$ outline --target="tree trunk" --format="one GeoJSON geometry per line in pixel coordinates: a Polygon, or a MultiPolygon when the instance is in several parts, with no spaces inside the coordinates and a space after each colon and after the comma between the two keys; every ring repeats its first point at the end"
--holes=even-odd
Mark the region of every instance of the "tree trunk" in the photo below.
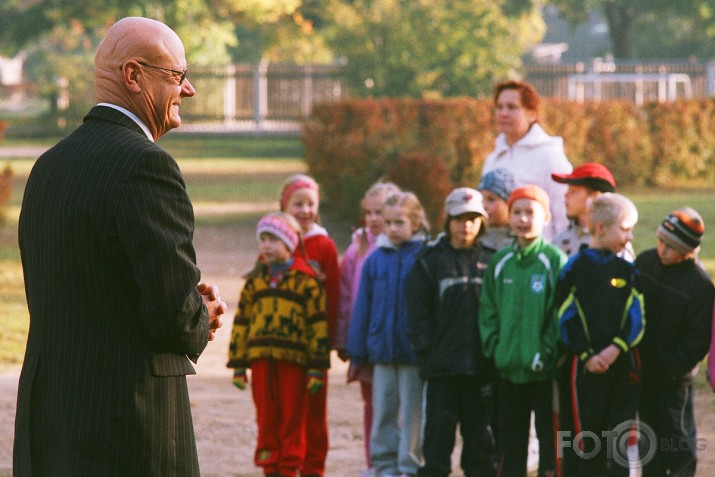
{"type": "Polygon", "coordinates": [[[606,17],[609,28],[609,36],[611,41],[614,57],[617,59],[626,59],[631,58],[630,32],[636,13],[633,8],[615,5],[612,1],[604,2],[604,13],[606,17]]]}

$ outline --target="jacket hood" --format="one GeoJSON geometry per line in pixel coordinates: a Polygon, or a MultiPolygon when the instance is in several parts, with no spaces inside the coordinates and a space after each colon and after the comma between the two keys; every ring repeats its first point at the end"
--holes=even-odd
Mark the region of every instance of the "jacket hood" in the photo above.
{"type": "Polygon", "coordinates": [[[328,236],[329,235],[326,229],[316,223],[314,223],[309,231],[302,234],[302,238],[305,239],[313,236],[320,235],[328,236]]]}
{"type": "MultiPolygon", "coordinates": [[[[378,235],[376,243],[376,247],[383,248],[398,250],[398,249],[389,239],[385,233],[378,235]]],[[[405,243],[417,242],[424,243],[427,238],[423,232],[419,232],[415,234],[407,241],[405,243]]]]}

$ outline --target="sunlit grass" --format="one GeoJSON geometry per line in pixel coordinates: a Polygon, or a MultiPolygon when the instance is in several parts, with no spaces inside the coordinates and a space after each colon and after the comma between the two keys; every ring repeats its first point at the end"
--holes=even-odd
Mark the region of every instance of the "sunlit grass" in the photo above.
{"type": "Polygon", "coordinates": [[[29,315],[26,305],[22,269],[18,258],[14,260],[0,259],[0,344],[0,364],[17,364],[21,363],[24,352],[29,322],[29,315]]]}
{"type": "Polygon", "coordinates": [[[671,211],[684,206],[689,206],[697,210],[701,215],[706,225],[706,230],[701,248],[700,258],[711,277],[715,277],[715,190],[685,191],[642,190],[640,191],[628,191],[622,192],[632,200],[638,209],[639,215],[639,220],[634,232],[634,247],[637,253],[656,246],[656,237],[655,232],[662,221],[671,211]]]}

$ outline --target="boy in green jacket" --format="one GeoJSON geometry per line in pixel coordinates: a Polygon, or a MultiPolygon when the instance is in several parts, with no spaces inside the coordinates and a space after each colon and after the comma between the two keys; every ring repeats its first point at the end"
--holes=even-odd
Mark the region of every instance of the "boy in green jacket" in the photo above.
{"type": "Polygon", "coordinates": [[[559,274],[567,259],[566,255],[557,247],[546,242],[541,236],[543,228],[550,220],[548,196],[544,190],[534,185],[527,185],[513,190],[508,201],[511,228],[516,239],[514,244],[499,251],[491,259],[484,277],[479,317],[479,325],[485,357],[494,359],[499,376],[497,395],[497,442],[499,450],[499,476],[522,476],[526,475],[528,445],[531,411],[535,413],[535,424],[539,447],[539,477],[555,475],[556,465],[554,437],[558,418],[552,411],[552,403],[555,397],[552,381],[556,374],[559,336],[558,323],[554,306],[554,293],[559,274]]]}

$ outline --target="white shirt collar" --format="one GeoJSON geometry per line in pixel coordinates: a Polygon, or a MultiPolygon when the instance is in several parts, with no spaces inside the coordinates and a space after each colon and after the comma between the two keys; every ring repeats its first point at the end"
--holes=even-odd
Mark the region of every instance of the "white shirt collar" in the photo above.
{"type": "Polygon", "coordinates": [[[99,106],[105,106],[119,111],[123,113],[133,120],[136,124],[137,123],[144,132],[150,141],[155,142],[152,135],[148,128],[139,117],[130,111],[122,107],[112,104],[103,102],[96,105],[99,106]]]}

